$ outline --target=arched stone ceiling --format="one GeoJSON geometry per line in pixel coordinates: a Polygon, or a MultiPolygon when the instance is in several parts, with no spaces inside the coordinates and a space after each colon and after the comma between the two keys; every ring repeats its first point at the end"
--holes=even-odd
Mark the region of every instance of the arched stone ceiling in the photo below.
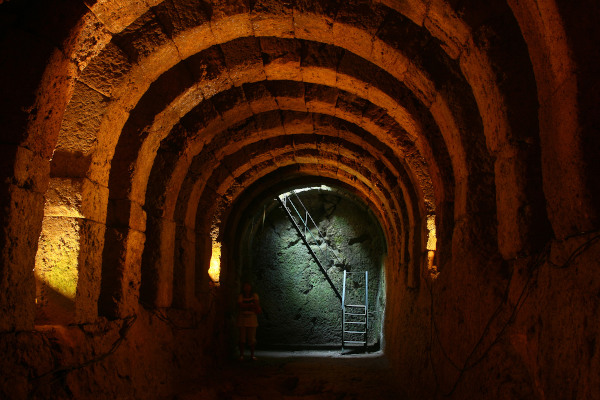
{"type": "MultiPolygon", "coordinates": [[[[548,233],[544,187],[568,179],[548,172],[547,155],[541,152],[538,116],[530,111],[540,107],[547,117],[554,106],[546,106],[544,88],[565,77],[570,66],[560,61],[561,47],[549,46],[544,24],[554,13],[551,4],[538,15],[527,5],[494,1],[484,6],[450,5],[442,1],[354,1],[346,2],[208,1],[169,0],[120,3],[109,1],[91,3],[63,48],[77,68],[58,95],[64,98],[60,129],[49,118],[44,143],[52,152],[50,189],[46,197],[46,216],[81,217],[99,226],[80,240],[98,244],[104,255],[92,262],[106,266],[115,260],[114,274],[132,274],[131,287],[109,297],[135,296],[138,273],[132,270],[142,257],[145,240],[172,244],[162,249],[159,259],[170,265],[175,223],[198,232],[211,228],[243,192],[245,186],[284,170],[293,162],[307,174],[334,176],[349,184],[354,181],[377,208],[389,237],[399,232],[417,261],[425,216],[436,213],[439,236],[449,252],[453,231],[467,225],[488,227],[484,244],[510,258],[530,247],[532,231],[548,233]],[[221,209],[194,219],[197,208],[207,204],[221,209]],[[77,203],[63,202],[66,193],[76,193],[77,203]],[[549,73],[539,65],[549,58],[553,67],[549,73]]],[[[549,207],[554,230],[562,228],[560,200],[549,207]]],[[[57,62],[44,79],[52,83],[69,64],[57,62]]],[[[28,141],[35,141],[38,123],[34,120],[28,141]]],[[[571,154],[550,146],[558,158],[571,154]]],[[[122,279],[107,270],[106,279],[122,279]]],[[[567,169],[581,176],[575,163],[567,169]]]]}

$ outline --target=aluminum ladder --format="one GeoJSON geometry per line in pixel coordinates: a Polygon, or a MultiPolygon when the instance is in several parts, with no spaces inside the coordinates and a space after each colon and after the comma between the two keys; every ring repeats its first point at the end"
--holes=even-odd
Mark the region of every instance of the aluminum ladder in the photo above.
{"type": "Polygon", "coordinates": [[[343,282],[342,301],[342,352],[346,345],[362,345],[366,349],[368,338],[367,334],[368,330],[368,271],[364,271],[364,279],[361,272],[351,272],[344,270],[343,282]],[[348,276],[352,276],[352,278],[348,283],[348,276]]]}

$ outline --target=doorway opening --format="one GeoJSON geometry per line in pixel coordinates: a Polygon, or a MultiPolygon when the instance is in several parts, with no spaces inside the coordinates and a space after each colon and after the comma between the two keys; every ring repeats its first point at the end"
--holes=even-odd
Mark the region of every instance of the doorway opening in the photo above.
{"type": "Polygon", "coordinates": [[[246,210],[244,221],[240,226],[239,255],[237,274],[240,283],[250,282],[259,296],[263,312],[258,318],[257,348],[268,349],[295,350],[341,348],[342,338],[342,314],[341,303],[332,285],[342,294],[344,271],[349,272],[346,284],[348,290],[359,284],[358,279],[368,270],[368,310],[367,349],[380,350],[383,339],[383,319],[385,307],[385,280],[386,240],[378,220],[364,202],[343,188],[325,185],[312,185],[288,188],[277,195],[285,195],[293,190],[299,197],[323,236],[322,242],[335,253],[335,257],[324,262],[321,269],[276,196],[269,196],[246,210]],[[325,278],[325,272],[329,276],[331,283],[325,278]]]}

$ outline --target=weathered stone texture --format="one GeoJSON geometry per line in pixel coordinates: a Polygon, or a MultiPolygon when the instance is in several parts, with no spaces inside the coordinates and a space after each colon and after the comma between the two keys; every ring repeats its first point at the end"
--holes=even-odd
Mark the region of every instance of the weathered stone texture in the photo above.
{"type": "MultiPolygon", "coordinates": [[[[318,345],[339,345],[341,341],[341,320],[340,303],[293,227],[274,199],[269,206],[263,222],[262,207],[249,217],[248,227],[242,237],[242,252],[239,268],[243,280],[250,280],[261,298],[264,315],[260,317],[259,338],[261,345],[313,346],[318,345]]],[[[326,270],[341,294],[343,269],[361,273],[369,271],[372,326],[370,326],[369,344],[380,343],[381,312],[385,303],[377,303],[381,290],[383,258],[385,248],[379,227],[372,217],[362,213],[359,205],[341,193],[314,190],[300,193],[300,197],[325,235],[329,245],[338,256],[340,261],[325,265],[326,270]]],[[[348,286],[353,284],[356,279],[349,279],[348,286]]]]}
{"type": "Polygon", "coordinates": [[[267,343],[335,344],[339,339],[339,310],[318,271],[310,271],[307,255],[278,209],[268,209],[263,226],[260,204],[287,188],[325,184],[343,188],[366,204],[373,214],[331,193],[309,201],[325,217],[322,225],[337,249],[353,256],[347,262],[383,271],[373,303],[380,307],[373,333],[385,326],[381,339],[395,376],[410,398],[476,398],[591,399],[600,393],[598,339],[598,223],[600,219],[599,96],[598,2],[587,1],[309,0],[71,0],[60,2],[0,0],[0,355],[0,398],[171,398],[185,379],[205,377],[214,355],[223,359],[231,344],[228,325],[239,282],[251,276],[264,300],[260,341],[267,343]],[[220,287],[207,276],[214,240],[222,244],[220,287]],[[278,267],[291,264],[297,273],[287,273],[278,267]],[[436,240],[427,237],[435,220],[436,240]]]}

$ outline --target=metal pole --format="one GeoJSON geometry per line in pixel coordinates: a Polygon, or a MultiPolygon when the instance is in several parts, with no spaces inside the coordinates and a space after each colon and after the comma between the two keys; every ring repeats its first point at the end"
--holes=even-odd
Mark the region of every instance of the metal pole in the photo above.
{"type": "Polygon", "coordinates": [[[344,270],[343,278],[343,282],[342,303],[342,353],[344,350],[344,345],[345,337],[344,333],[345,327],[345,304],[346,284],[346,270],[344,270]]]}
{"type": "Polygon", "coordinates": [[[368,336],[367,331],[368,333],[368,271],[369,270],[365,271],[365,342],[364,346],[366,351],[368,336]]]}

